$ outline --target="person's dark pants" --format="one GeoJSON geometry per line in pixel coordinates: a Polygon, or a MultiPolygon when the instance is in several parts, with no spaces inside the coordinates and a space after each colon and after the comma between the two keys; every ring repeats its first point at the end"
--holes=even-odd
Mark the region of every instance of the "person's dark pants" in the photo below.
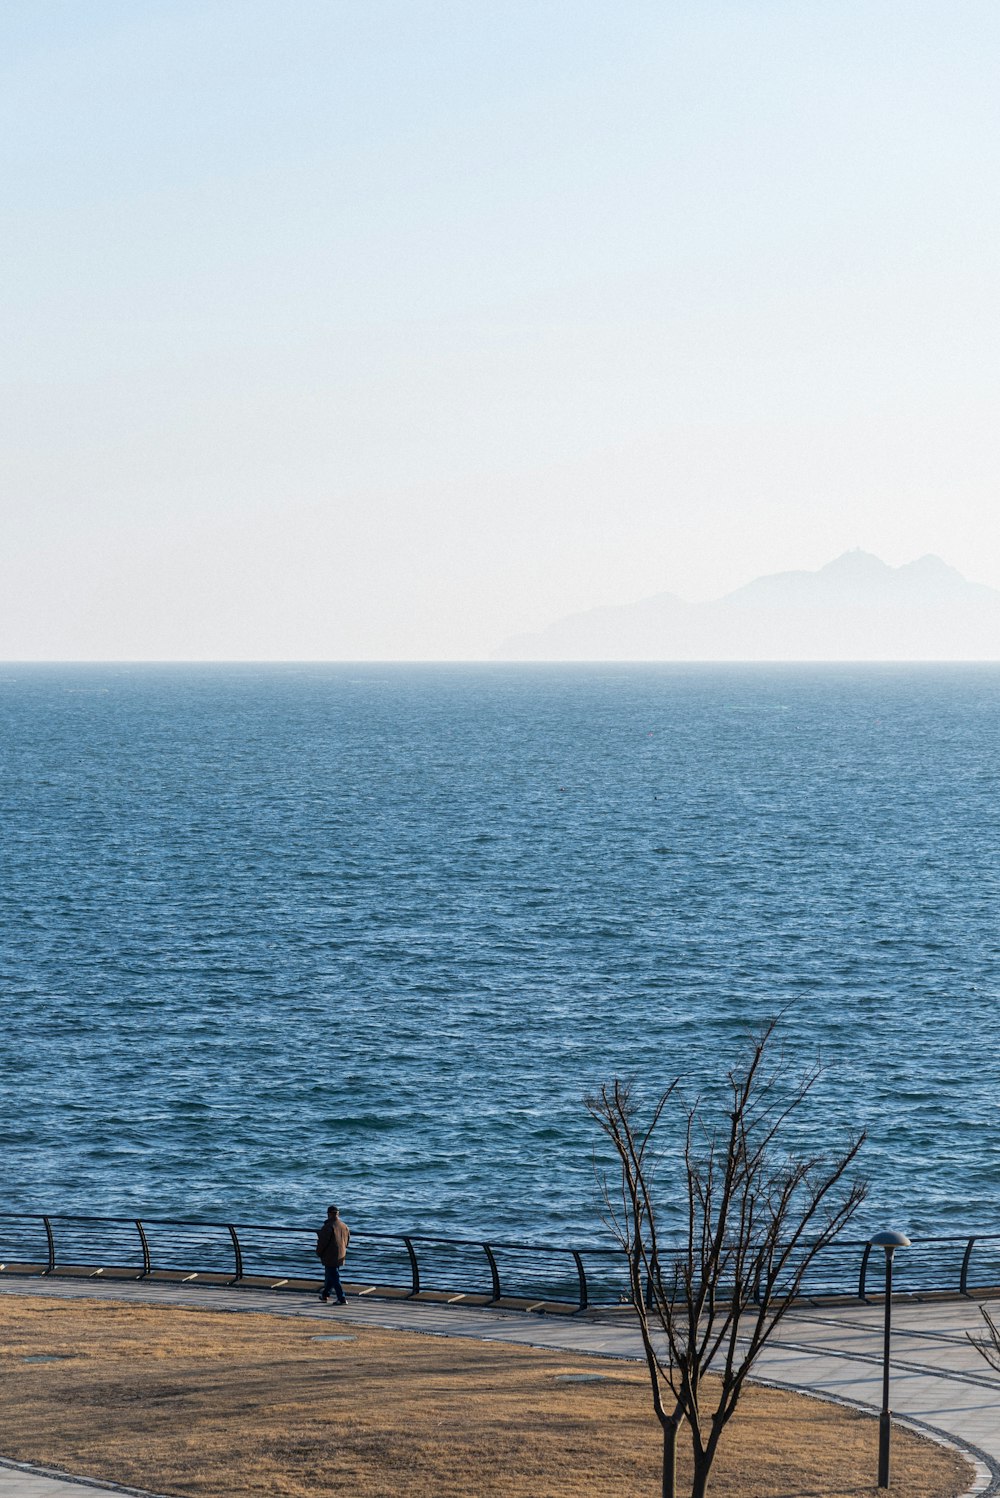
{"type": "Polygon", "coordinates": [[[335,1264],[324,1265],[325,1273],[323,1295],[327,1298],[333,1290],[339,1304],[347,1301],[341,1284],[339,1267],[335,1264]]]}

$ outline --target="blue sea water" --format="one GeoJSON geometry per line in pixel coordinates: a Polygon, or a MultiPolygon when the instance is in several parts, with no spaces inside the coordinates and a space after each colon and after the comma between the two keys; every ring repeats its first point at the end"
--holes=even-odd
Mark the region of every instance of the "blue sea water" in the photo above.
{"type": "Polygon", "coordinates": [[[632,1075],[647,1096],[675,1076],[710,1099],[750,1031],[781,1009],[783,1050],[794,1067],[824,1064],[802,1133],[819,1148],[864,1126],[871,1194],[863,1222],[926,1233],[1000,1229],[1000,669],[988,666],[113,666],[0,668],[0,909],[2,1206],[6,1209],[223,1216],[242,1221],[311,1221],[329,1198],[367,1229],[601,1240],[594,1130],[581,1099],[611,1074],[632,1075]]]}

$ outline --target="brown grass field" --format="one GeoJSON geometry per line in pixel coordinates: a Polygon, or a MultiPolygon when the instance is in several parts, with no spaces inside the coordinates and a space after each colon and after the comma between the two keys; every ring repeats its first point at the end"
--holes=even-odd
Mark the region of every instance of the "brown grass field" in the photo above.
{"type": "MultiPolygon", "coordinates": [[[[0,1455],[173,1495],[230,1498],[251,1494],[320,1498],[348,1492],[361,1498],[629,1498],[659,1494],[660,1434],[652,1414],[644,1371],[634,1364],[425,1335],[374,1331],[334,1320],[228,1313],[2,1295],[0,1299],[0,1455]],[[561,1381],[571,1374],[601,1375],[600,1382],[561,1381]],[[342,1332],[351,1341],[315,1340],[342,1332]]],[[[723,1441],[711,1489],[713,1498],[861,1498],[875,1495],[877,1422],[813,1399],[753,1388],[723,1441]]],[[[906,1498],[954,1498],[968,1487],[972,1472],[959,1457],[900,1429],[894,1433],[893,1487],[906,1498]]]]}

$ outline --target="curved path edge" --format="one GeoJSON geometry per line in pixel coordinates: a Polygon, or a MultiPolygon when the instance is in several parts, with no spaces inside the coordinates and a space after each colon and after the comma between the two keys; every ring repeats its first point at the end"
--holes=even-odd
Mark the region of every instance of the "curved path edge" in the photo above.
{"type": "MultiPolygon", "coordinates": [[[[925,1421],[893,1412],[893,1425],[906,1428],[963,1457],[973,1469],[974,1475],[972,1483],[958,1498],[991,1498],[1000,1493],[1000,1464],[980,1449],[946,1434],[941,1430],[925,1421]]],[[[868,1415],[875,1415],[879,1412],[874,1405],[847,1398],[828,1392],[821,1392],[807,1386],[792,1384],[764,1378],[755,1378],[751,1381],[760,1386],[797,1394],[804,1397],[838,1405],[868,1415]]]]}
{"type": "Polygon", "coordinates": [[[168,1495],[157,1494],[150,1491],[75,1475],[58,1469],[18,1462],[0,1456],[0,1495],[4,1498],[78,1498],[80,1488],[89,1491],[129,1495],[133,1498],[168,1498],[168,1495]]]}

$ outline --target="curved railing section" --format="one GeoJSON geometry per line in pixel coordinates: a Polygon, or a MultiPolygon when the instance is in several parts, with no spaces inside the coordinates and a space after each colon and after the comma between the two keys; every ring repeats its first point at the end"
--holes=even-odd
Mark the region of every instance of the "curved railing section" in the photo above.
{"type": "MultiPolygon", "coordinates": [[[[64,1274],[260,1285],[276,1288],[314,1289],[322,1275],[315,1251],[315,1228],[302,1225],[251,1224],[175,1219],[71,1215],[54,1213],[0,1213],[0,1272],[43,1275],[64,1274]]],[[[627,1303],[630,1298],[628,1269],[624,1254],[616,1247],[451,1238],[419,1233],[393,1234],[354,1228],[345,1279],[356,1294],[385,1294],[576,1309],[627,1303]]],[[[894,1289],[901,1294],[983,1294],[1000,1289],[1000,1233],[922,1238],[894,1257],[894,1289]]],[[[836,1241],[823,1249],[811,1262],[800,1291],[805,1298],[870,1298],[881,1294],[884,1258],[864,1241],[836,1241]]]]}

